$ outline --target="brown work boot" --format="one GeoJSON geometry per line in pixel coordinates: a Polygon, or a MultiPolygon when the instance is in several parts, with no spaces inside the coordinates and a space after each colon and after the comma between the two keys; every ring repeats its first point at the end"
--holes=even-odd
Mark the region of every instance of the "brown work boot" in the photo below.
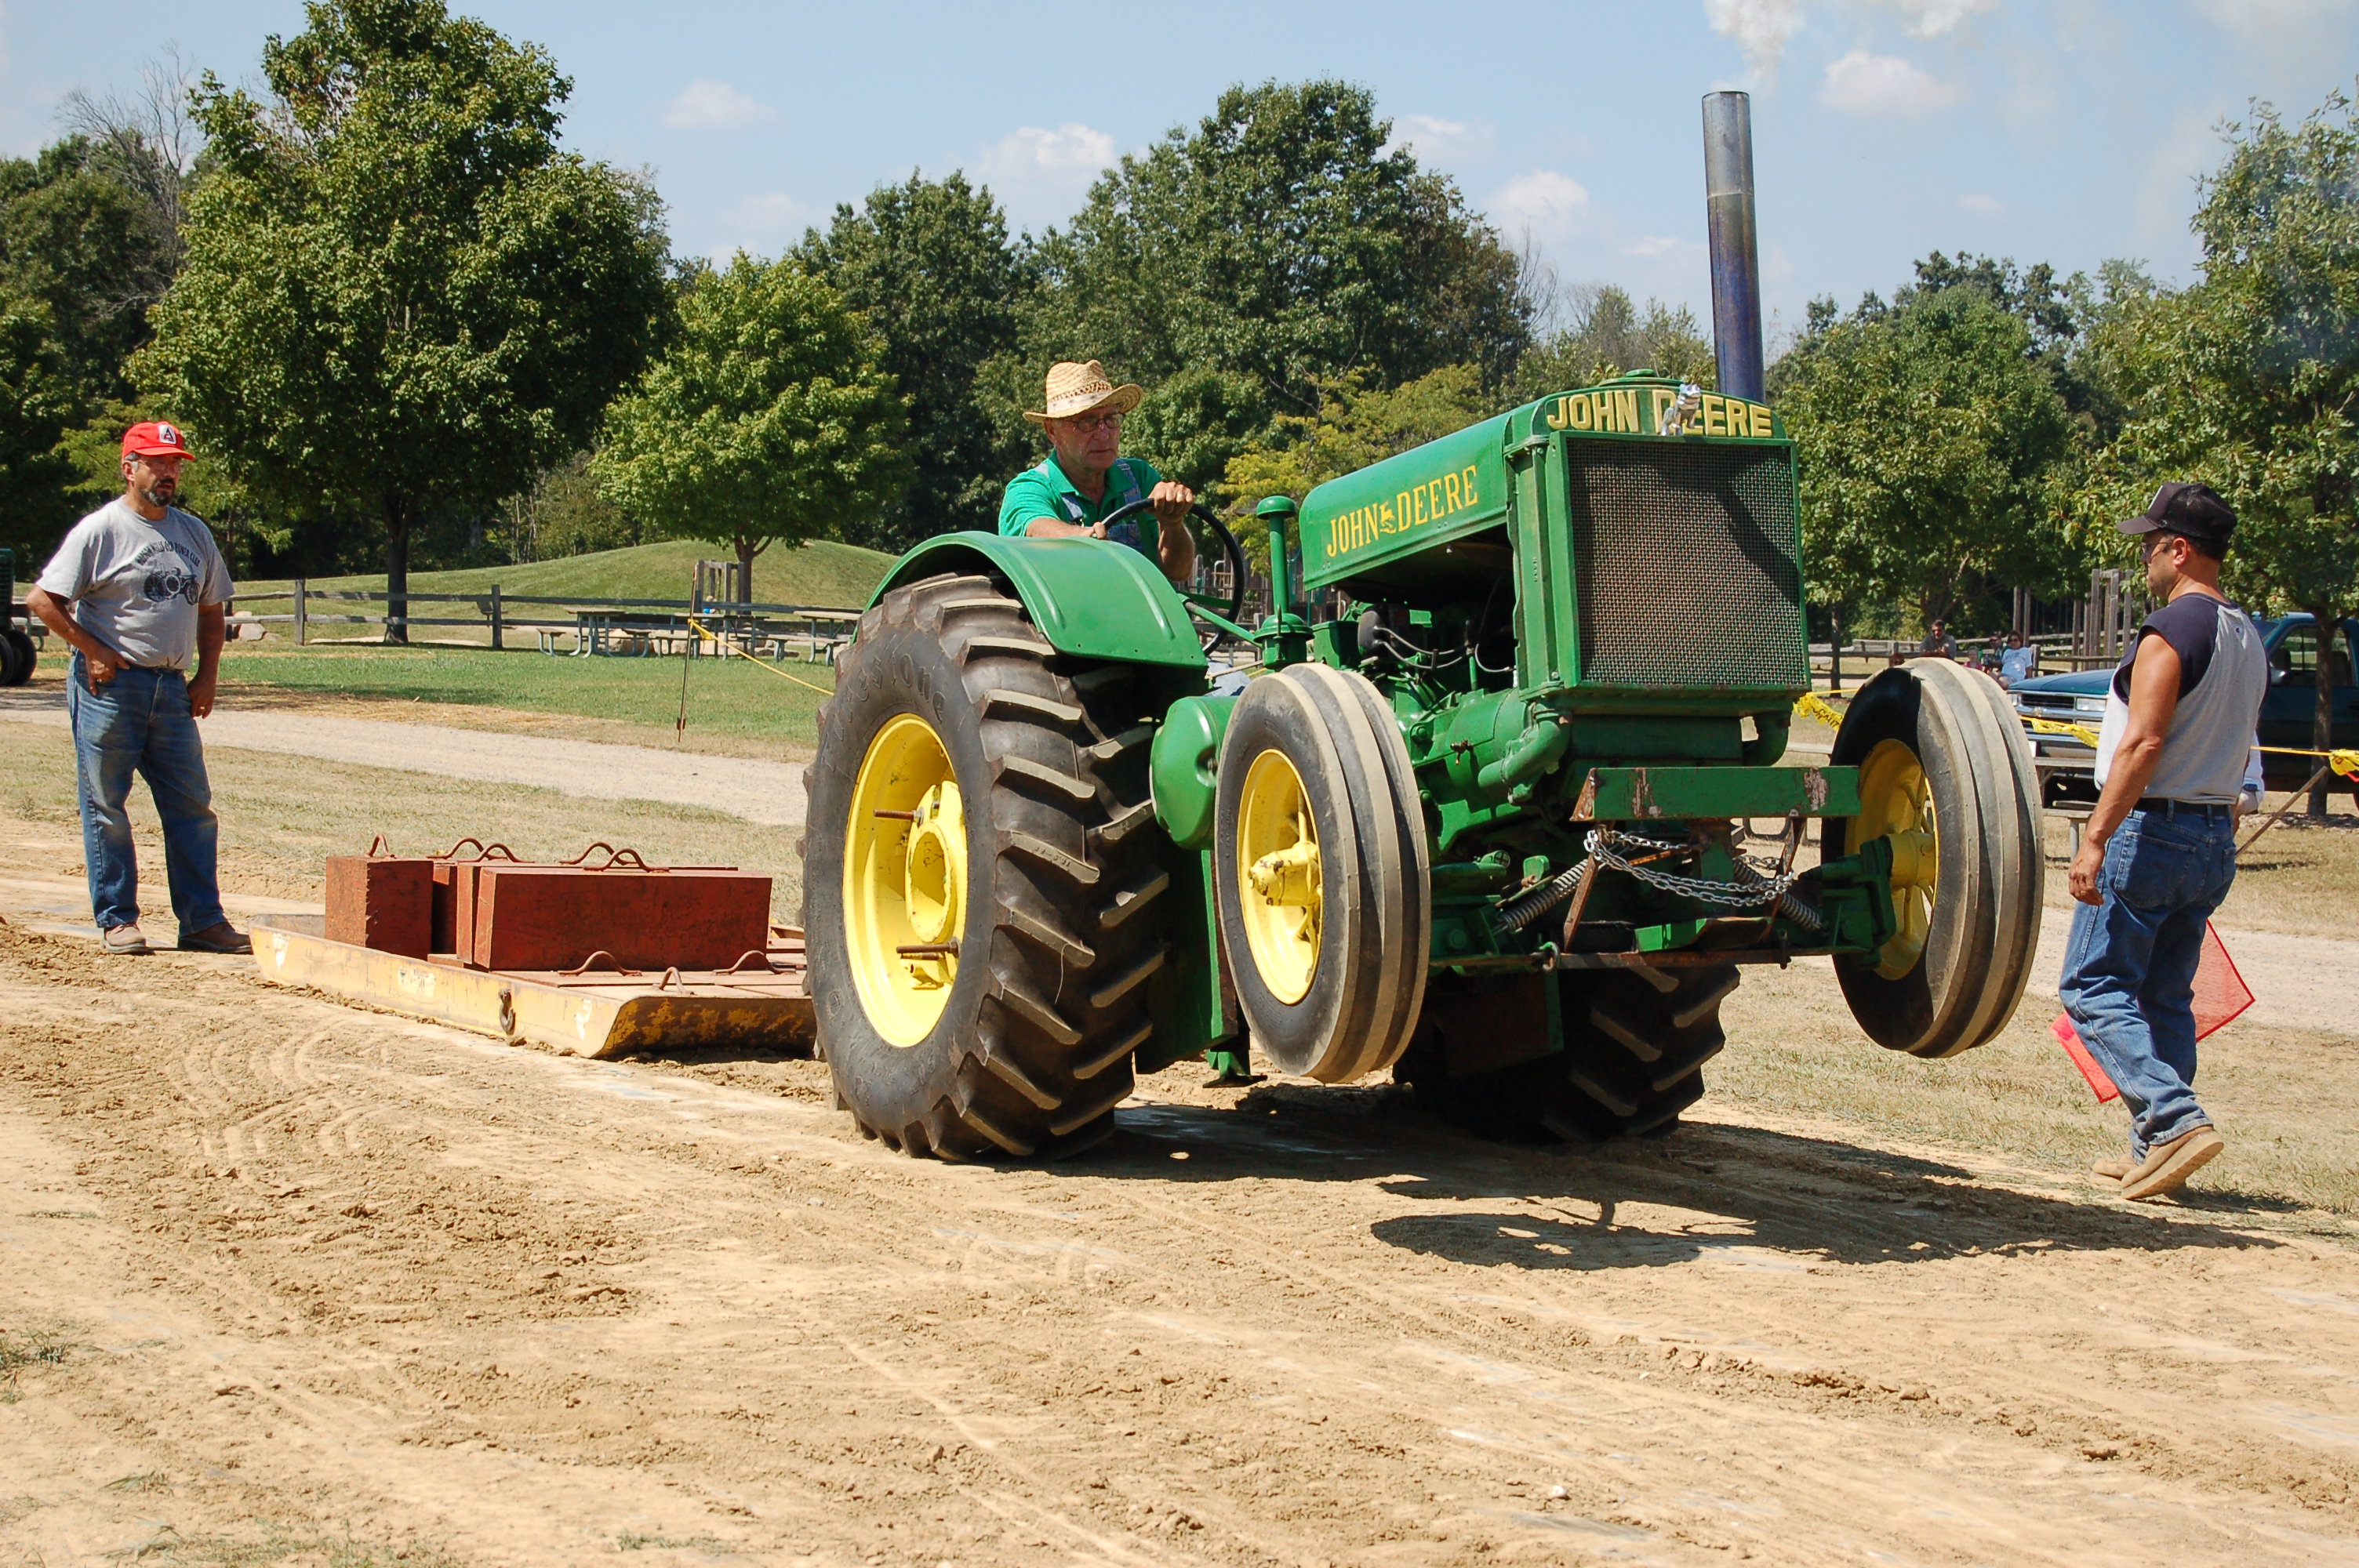
{"type": "Polygon", "coordinates": [[[249,954],[252,950],[250,938],[224,921],[201,932],[183,935],[178,944],[179,950],[225,955],[249,954]]]}
{"type": "Polygon", "coordinates": [[[2126,1157],[2116,1156],[2100,1159],[2093,1162],[2092,1173],[2100,1178],[2117,1182],[2126,1178],[2136,1163],[2126,1157]]]}
{"type": "Polygon", "coordinates": [[[151,953],[150,946],[136,924],[108,927],[102,935],[103,946],[108,953],[125,956],[143,956],[151,953]]]}
{"type": "Polygon", "coordinates": [[[2177,1190],[2195,1172],[2222,1152],[2225,1144],[2213,1128],[2206,1124],[2166,1143],[2150,1147],[2145,1160],[2123,1179],[2122,1196],[2132,1201],[2158,1197],[2177,1190]]]}

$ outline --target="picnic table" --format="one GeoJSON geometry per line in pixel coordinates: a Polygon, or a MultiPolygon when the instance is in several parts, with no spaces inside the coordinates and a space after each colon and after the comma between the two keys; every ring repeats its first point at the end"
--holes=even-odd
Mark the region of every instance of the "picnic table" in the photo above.
{"type": "Polygon", "coordinates": [[[669,614],[604,609],[576,610],[576,656],[645,656],[658,650],[658,643],[669,643],[688,633],[679,617],[669,614]]]}
{"type": "Polygon", "coordinates": [[[798,653],[806,662],[833,664],[842,648],[850,642],[860,612],[847,610],[807,610],[775,618],[718,612],[685,615],[603,608],[574,610],[571,649],[560,645],[569,630],[561,625],[537,627],[541,652],[553,655],[631,657],[723,651],[712,644],[777,662],[798,653]]]}

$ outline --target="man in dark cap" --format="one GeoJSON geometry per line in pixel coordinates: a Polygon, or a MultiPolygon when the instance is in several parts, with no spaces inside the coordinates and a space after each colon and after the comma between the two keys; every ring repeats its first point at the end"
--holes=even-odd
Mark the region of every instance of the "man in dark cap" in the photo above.
{"type": "Polygon", "coordinates": [[[2234,877],[2234,813],[2268,676],[2262,639],[2248,615],[2222,594],[2218,578],[2236,520],[2220,496],[2204,485],[2178,481],[2162,485],[2146,512],[2117,525],[2140,542],[2149,589],[2161,606],[2146,619],[2110,685],[2094,767],[2101,794],[2069,874],[2077,907],[2062,972],[2061,997],[2079,1035],[2112,1076],[2132,1118],[2128,1158],[2099,1162],[2097,1173],[2120,1180],[2125,1197],[2146,1200],[2175,1190],[2225,1146],[2192,1091],[2197,1064],[2192,989],[2207,922],[2234,877]]]}

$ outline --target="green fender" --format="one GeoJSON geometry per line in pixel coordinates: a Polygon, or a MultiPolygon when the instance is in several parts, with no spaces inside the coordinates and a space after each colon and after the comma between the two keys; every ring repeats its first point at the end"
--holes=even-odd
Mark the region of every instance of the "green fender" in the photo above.
{"type": "Polygon", "coordinates": [[[1201,670],[1208,662],[1184,601],[1154,563],[1136,549],[1084,537],[1037,539],[972,531],[939,535],[921,544],[898,560],[870,600],[872,605],[893,588],[945,573],[988,571],[1005,579],[1026,607],[1039,632],[1060,654],[1201,670]]]}

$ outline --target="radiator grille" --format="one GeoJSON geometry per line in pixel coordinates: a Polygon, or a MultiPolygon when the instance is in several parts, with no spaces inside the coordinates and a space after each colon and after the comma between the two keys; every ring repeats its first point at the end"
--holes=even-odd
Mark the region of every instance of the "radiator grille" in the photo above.
{"type": "Polygon", "coordinates": [[[1784,449],[1565,442],[1580,622],[1581,685],[1656,690],[1741,687],[1803,688],[1807,684],[1794,488],[1789,460],[1784,449]]]}

